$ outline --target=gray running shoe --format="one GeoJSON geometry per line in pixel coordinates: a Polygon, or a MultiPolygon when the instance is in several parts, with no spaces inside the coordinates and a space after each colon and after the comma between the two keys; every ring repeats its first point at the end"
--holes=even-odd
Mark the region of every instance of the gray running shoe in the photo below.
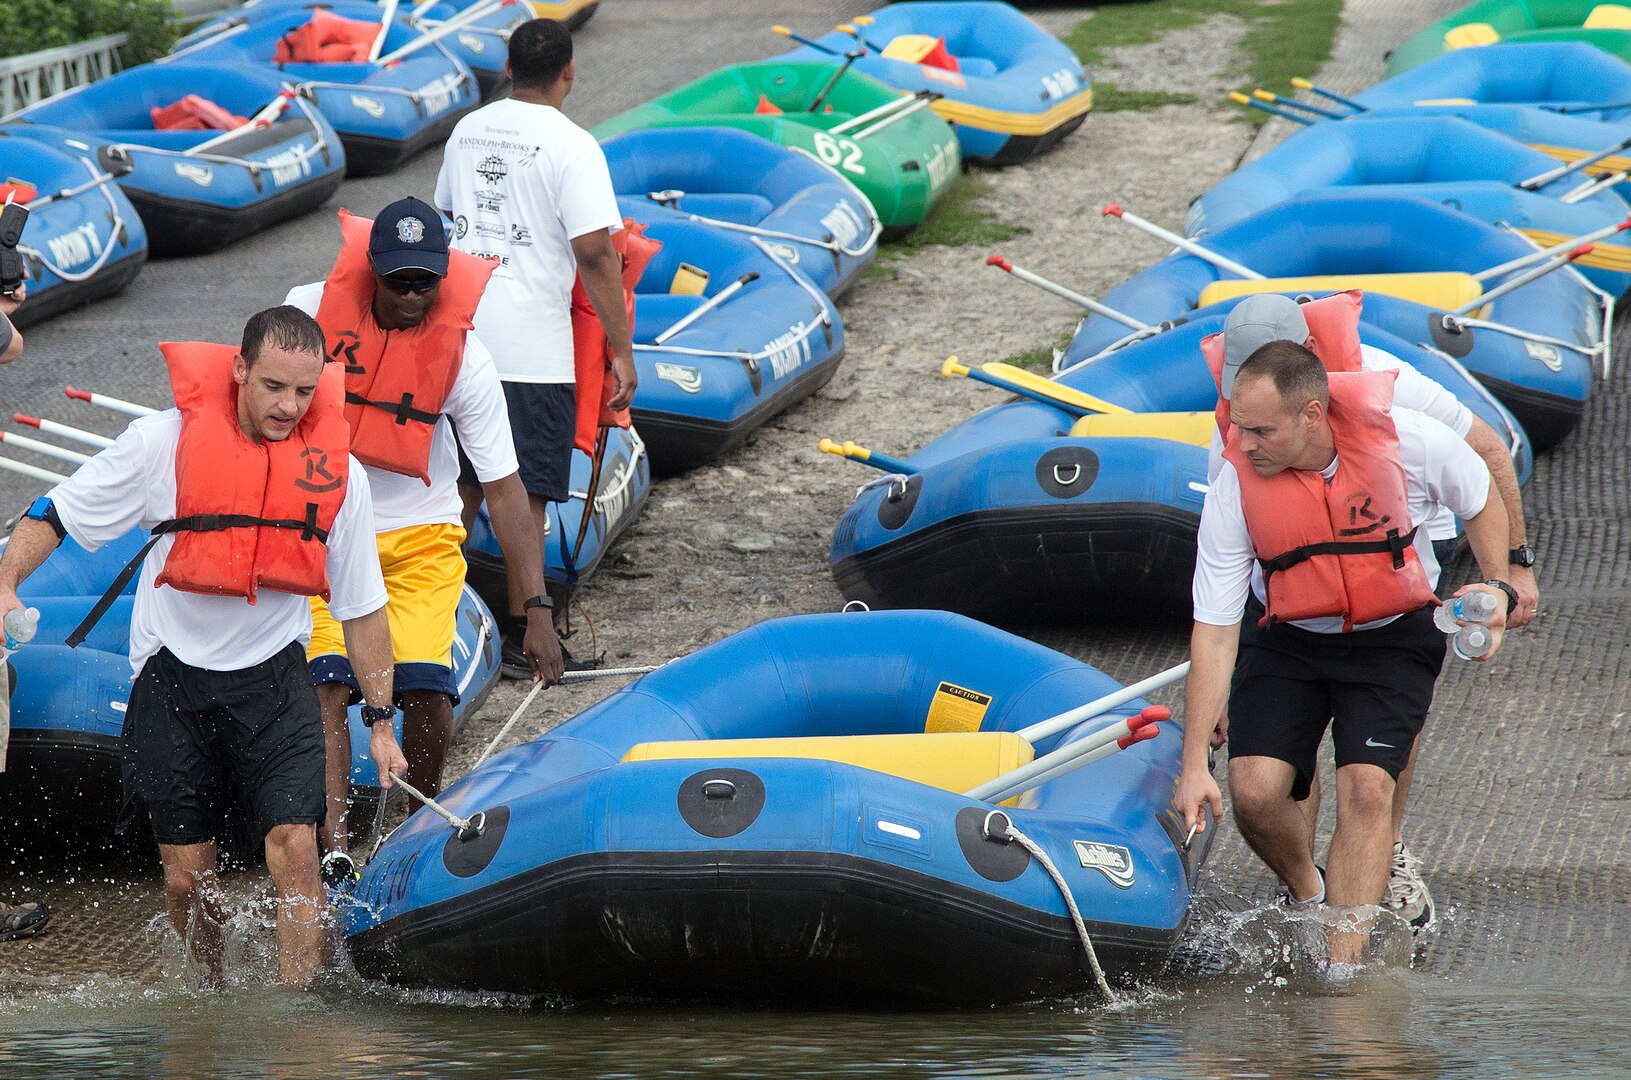
{"type": "Polygon", "coordinates": [[[320,862],[320,876],[325,886],[336,892],[350,891],[360,879],[360,874],[350,856],[343,851],[335,850],[326,854],[320,862]]]}
{"type": "Polygon", "coordinates": [[[1390,873],[1383,901],[1383,906],[1409,923],[1414,933],[1420,933],[1431,928],[1436,923],[1436,910],[1431,894],[1421,874],[1421,863],[1402,842],[1394,845],[1390,873]]]}
{"type": "Polygon", "coordinates": [[[8,941],[30,937],[44,929],[50,917],[50,910],[44,903],[30,902],[19,904],[0,903],[0,941],[8,941]]]}

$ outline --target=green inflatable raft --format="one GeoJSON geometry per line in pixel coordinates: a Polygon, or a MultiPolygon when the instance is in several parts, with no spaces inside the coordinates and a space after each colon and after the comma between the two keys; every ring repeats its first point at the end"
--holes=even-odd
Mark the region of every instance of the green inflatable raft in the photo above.
{"type": "Polygon", "coordinates": [[[1385,71],[1388,77],[1406,71],[1449,50],[1490,44],[1559,41],[1584,41],[1624,60],[1631,61],[1631,0],[1624,3],[1601,3],[1596,0],[1477,0],[1407,39],[1389,55],[1385,71]]]}
{"type": "Polygon", "coordinates": [[[885,229],[897,234],[918,224],[961,171],[959,140],[948,123],[929,110],[929,100],[921,95],[905,95],[866,75],[824,62],[770,62],[730,65],[597,125],[592,132],[602,140],[633,130],[669,127],[726,126],[741,129],[805,152],[848,179],[868,197],[885,229]]]}

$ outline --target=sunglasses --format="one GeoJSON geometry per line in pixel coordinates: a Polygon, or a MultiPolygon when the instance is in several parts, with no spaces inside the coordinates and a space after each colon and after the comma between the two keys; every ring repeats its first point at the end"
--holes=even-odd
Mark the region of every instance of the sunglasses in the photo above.
{"type": "Polygon", "coordinates": [[[428,293],[438,285],[442,279],[434,275],[424,277],[407,279],[383,274],[380,278],[391,291],[400,295],[428,293]]]}

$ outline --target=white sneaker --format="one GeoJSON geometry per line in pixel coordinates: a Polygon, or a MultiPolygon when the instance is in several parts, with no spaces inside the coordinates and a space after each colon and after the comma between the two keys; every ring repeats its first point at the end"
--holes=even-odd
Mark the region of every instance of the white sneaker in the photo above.
{"type": "Polygon", "coordinates": [[[1394,845],[1390,873],[1383,901],[1383,906],[1409,923],[1415,934],[1430,929],[1436,922],[1436,910],[1431,894],[1421,875],[1421,861],[1409,852],[1408,848],[1401,842],[1394,845]]]}

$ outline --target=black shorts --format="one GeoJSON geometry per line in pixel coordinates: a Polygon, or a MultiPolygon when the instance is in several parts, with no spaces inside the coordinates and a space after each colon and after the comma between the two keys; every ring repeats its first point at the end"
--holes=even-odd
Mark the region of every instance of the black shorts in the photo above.
{"type": "MultiPolygon", "coordinates": [[[[565,502],[568,497],[576,418],[575,386],[571,383],[521,383],[504,381],[503,386],[522,484],[529,494],[549,502],[565,502]]],[[[471,463],[461,448],[459,454],[461,472],[458,483],[465,486],[478,486],[480,482],[471,463]]]]}
{"type": "Polygon", "coordinates": [[[1431,606],[1409,613],[1382,627],[1343,634],[1319,634],[1282,623],[1266,630],[1256,626],[1263,608],[1254,601],[1247,605],[1229,700],[1229,751],[1231,757],[1263,756],[1285,761],[1298,770],[1290,795],[1298,800],[1307,798],[1316,766],[1316,755],[1328,724],[1332,723],[1336,765],[1369,764],[1384,768],[1397,779],[1425,722],[1446,651],[1446,638],[1433,623],[1431,606]]]}
{"type": "Polygon", "coordinates": [[[187,666],[165,648],[146,661],[130,696],[122,737],[123,774],[126,795],[147,804],[157,842],[179,846],[220,839],[231,795],[240,793],[260,836],[283,824],[322,824],[325,815],[324,730],[302,645],[295,641],[265,662],[239,671],[221,672],[187,666]]]}

